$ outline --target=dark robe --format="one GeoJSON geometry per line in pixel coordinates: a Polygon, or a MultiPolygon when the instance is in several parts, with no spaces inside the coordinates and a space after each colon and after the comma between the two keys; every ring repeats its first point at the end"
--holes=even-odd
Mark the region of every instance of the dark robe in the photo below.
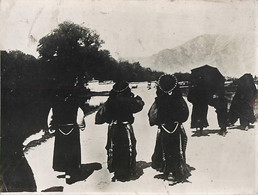
{"type": "Polygon", "coordinates": [[[191,102],[193,106],[192,108],[191,121],[191,128],[201,128],[209,126],[207,118],[208,108],[208,103],[209,95],[206,90],[198,88],[199,87],[193,87],[195,88],[190,88],[189,93],[187,98],[189,102],[191,102]]]}
{"type": "Polygon", "coordinates": [[[187,142],[187,137],[184,129],[182,123],[186,121],[189,115],[189,111],[186,103],[181,95],[174,95],[174,97],[166,95],[159,97],[157,97],[148,114],[149,116],[151,126],[152,125],[157,125],[159,128],[157,135],[156,143],[153,155],[152,156],[152,168],[165,173],[166,174],[172,172],[175,179],[179,182],[185,181],[190,174],[190,170],[186,163],[186,159],[185,155],[187,142]]]}
{"type": "Polygon", "coordinates": [[[108,156],[108,169],[110,172],[114,172],[116,177],[120,178],[121,177],[126,177],[130,175],[128,174],[133,174],[134,168],[135,170],[137,152],[136,151],[136,139],[133,130],[132,126],[130,123],[126,124],[119,123],[117,124],[111,124],[109,125],[108,134],[108,140],[105,148],[106,148],[108,156]]]}
{"type": "Polygon", "coordinates": [[[227,120],[227,101],[225,97],[224,90],[224,81],[225,81],[224,77],[220,74],[216,68],[215,69],[209,66],[205,65],[204,67],[195,69],[193,73],[192,69],[191,79],[190,77],[191,83],[195,86],[189,90],[188,101],[192,103],[193,105],[191,120],[191,128],[200,128],[208,126],[207,116],[208,106],[213,106],[216,110],[217,116],[217,120],[221,130],[221,132],[226,132],[227,120]]]}
{"type": "Polygon", "coordinates": [[[136,140],[132,126],[134,120],[133,113],[136,113],[142,110],[144,103],[139,96],[133,97],[135,96],[131,93],[125,95],[123,94],[115,94],[111,94],[109,98],[99,110],[96,115],[95,122],[97,124],[101,124],[105,123],[105,122],[109,124],[107,142],[106,147],[108,158],[108,168],[110,172],[114,172],[116,179],[125,178],[134,172],[136,161],[136,140]]]}
{"type": "Polygon", "coordinates": [[[254,102],[256,95],[256,89],[252,75],[248,74],[244,74],[237,82],[237,89],[232,101],[229,112],[229,123],[234,124],[239,118],[241,126],[246,127],[250,123],[254,123],[256,119],[254,115],[253,106],[254,106],[254,102]]]}
{"type": "Polygon", "coordinates": [[[70,98],[66,101],[60,98],[56,100],[52,108],[53,110],[53,114],[51,124],[51,128],[55,130],[54,156],[53,159],[53,170],[58,171],[69,173],[68,174],[74,171],[78,170],[81,164],[81,150],[79,128],[77,121],[78,103],[72,98],[70,98]]]}
{"type": "Polygon", "coordinates": [[[214,107],[217,114],[217,118],[218,124],[221,129],[222,133],[224,131],[226,131],[227,121],[227,105],[228,103],[226,98],[225,97],[224,93],[218,93],[220,94],[215,94],[211,99],[209,103],[209,105],[213,106],[214,107]]]}

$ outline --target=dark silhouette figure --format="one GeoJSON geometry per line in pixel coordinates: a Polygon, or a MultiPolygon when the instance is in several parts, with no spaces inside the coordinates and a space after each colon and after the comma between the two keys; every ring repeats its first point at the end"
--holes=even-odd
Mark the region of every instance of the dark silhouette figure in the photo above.
{"type": "Polygon", "coordinates": [[[253,78],[251,74],[245,74],[237,80],[237,89],[232,101],[229,112],[228,117],[228,121],[230,125],[233,125],[239,118],[241,127],[239,127],[243,130],[248,130],[248,127],[250,123],[254,123],[256,120],[253,109],[255,98],[257,93],[253,78]]]}
{"type": "Polygon", "coordinates": [[[2,187],[2,192],[21,192],[25,191],[30,192],[35,192],[37,188],[33,173],[31,168],[24,154],[23,147],[24,147],[23,143],[26,139],[28,137],[34,133],[37,133],[45,125],[41,124],[42,111],[39,99],[37,99],[34,95],[34,99],[29,96],[30,94],[36,92],[20,88],[13,89],[9,88],[5,88],[2,85],[1,96],[1,165],[2,187]]]}
{"type": "Polygon", "coordinates": [[[188,101],[192,103],[193,107],[192,106],[191,124],[191,128],[196,128],[196,131],[200,130],[200,135],[202,135],[203,129],[204,128],[209,126],[207,118],[209,94],[206,88],[203,84],[201,77],[200,78],[196,84],[191,87],[190,87],[187,99],[188,99],[188,101]]]}
{"type": "Polygon", "coordinates": [[[52,114],[50,125],[50,131],[53,131],[55,136],[54,150],[53,165],[53,169],[56,171],[65,172],[67,180],[80,172],[81,160],[80,130],[83,130],[85,126],[84,119],[84,113],[79,107],[78,95],[75,89],[73,90],[61,89],[57,91],[57,92],[52,105],[52,110],[50,111],[50,115],[52,114]]]}
{"type": "Polygon", "coordinates": [[[207,65],[205,65],[191,70],[190,80],[192,85],[189,92],[188,99],[193,105],[191,127],[200,129],[200,133],[202,134],[203,128],[208,126],[207,115],[208,105],[213,106],[216,110],[218,123],[220,128],[219,134],[225,136],[227,132],[227,101],[225,97],[224,87],[225,77],[221,74],[217,68],[207,65]]]}
{"type": "Polygon", "coordinates": [[[173,75],[162,75],[159,79],[158,83],[157,92],[157,96],[154,103],[151,107],[148,114],[149,120],[151,126],[157,125],[159,129],[157,135],[155,148],[152,157],[152,168],[153,168],[164,173],[164,178],[168,180],[171,176],[175,183],[181,182],[185,182],[190,175],[190,171],[189,167],[186,163],[186,153],[187,137],[184,129],[182,123],[186,121],[189,115],[189,111],[187,105],[182,96],[181,92],[177,83],[177,78],[173,75]]]}
{"type": "Polygon", "coordinates": [[[136,165],[136,140],[133,129],[132,125],[134,121],[133,113],[136,113],[142,110],[144,103],[140,97],[133,94],[127,82],[123,81],[119,81],[114,84],[113,88],[110,92],[108,100],[104,104],[99,110],[96,115],[95,123],[98,124],[109,123],[108,131],[108,135],[106,147],[108,158],[108,170],[114,173],[113,181],[118,180],[122,181],[126,181],[130,180],[130,176],[134,174],[136,165]]]}
{"type": "Polygon", "coordinates": [[[23,143],[31,134],[33,128],[36,134],[37,130],[38,130],[35,125],[36,117],[34,117],[36,114],[35,110],[31,109],[31,104],[25,102],[19,95],[21,93],[25,93],[20,90],[14,90],[2,89],[1,94],[1,155],[2,185],[3,183],[2,190],[4,192],[18,192],[27,191],[32,192],[36,191],[36,184],[33,173],[25,157],[23,149],[23,143]]]}
{"type": "Polygon", "coordinates": [[[5,192],[20,192],[24,191],[31,192],[35,192],[37,188],[36,189],[36,184],[33,173],[24,155],[22,148],[22,143],[17,143],[18,139],[14,140],[13,139],[8,141],[10,142],[8,143],[5,142],[9,140],[4,140],[3,139],[2,144],[5,146],[1,148],[2,158],[1,164],[2,168],[2,184],[3,182],[2,191],[5,192]],[[8,149],[4,148],[8,146],[8,149]]]}
{"type": "Polygon", "coordinates": [[[227,105],[228,103],[226,98],[225,97],[224,90],[223,88],[217,93],[213,94],[209,102],[209,105],[213,106],[216,110],[217,115],[217,119],[220,129],[219,134],[223,136],[225,136],[227,132],[227,105]]]}

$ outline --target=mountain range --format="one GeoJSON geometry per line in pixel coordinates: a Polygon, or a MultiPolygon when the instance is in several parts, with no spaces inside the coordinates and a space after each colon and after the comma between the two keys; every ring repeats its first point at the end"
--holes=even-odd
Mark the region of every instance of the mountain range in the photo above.
{"type": "Polygon", "coordinates": [[[184,72],[190,72],[191,69],[207,64],[216,67],[226,76],[240,76],[247,72],[251,73],[255,73],[255,37],[246,35],[231,35],[231,36],[215,34],[205,34],[194,38],[181,45],[171,49],[165,49],[159,52],[148,57],[142,57],[132,58],[127,61],[134,62],[140,62],[141,66],[150,68],[153,70],[162,71],[167,73],[184,72]]]}

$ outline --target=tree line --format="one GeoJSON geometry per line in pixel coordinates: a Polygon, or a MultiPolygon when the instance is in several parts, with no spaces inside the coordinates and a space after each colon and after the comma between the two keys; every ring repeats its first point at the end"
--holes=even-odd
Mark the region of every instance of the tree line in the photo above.
{"type": "Polygon", "coordinates": [[[58,28],[53,30],[51,33],[39,40],[39,44],[37,50],[39,52],[41,64],[43,64],[48,74],[46,75],[49,80],[55,80],[54,85],[70,85],[69,81],[73,82],[76,77],[82,84],[94,78],[98,80],[111,80],[115,81],[121,79],[129,81],[135,81],[156,80],[162,73],[154,71],[150,69],[141,67],[139,63],[119,62],[117,61],[111,56],[109,51],[101,49],[104,42],[95,31],[70,22],[66,22],[59,24],[58,28]]]}
{"type": "Polygon", "coordinates": [[[154,71],[148,68],[141,67],[139,63],[130,63],[126,61],[118,61],[113,58],[108,50],[100,49],[104,42],[94,30],[69,22],[63,22],[55,29],[39,40],[37,50],[39,54],[39,58],[26,54],[21,51],[1,51],[1,122],[2,136],[15,138],[17,144],[22,142],[30,135],[32,131],[39,130],[46,126],[46,120],[49,109],[51,105],[51,99],[57,89],[68,89],[76,86],[81,93],[88,93],[89,91],[85,87],[87,82],[93,78],[101,81],[110,80],[115,81],[121,79],[129,81],[152,81],[157,79],[163,73],[154,71]]]}

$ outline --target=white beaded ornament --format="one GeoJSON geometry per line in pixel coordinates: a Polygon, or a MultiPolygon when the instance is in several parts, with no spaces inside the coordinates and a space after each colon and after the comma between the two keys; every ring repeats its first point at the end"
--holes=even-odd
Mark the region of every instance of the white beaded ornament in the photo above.
{"type": "Polygon", "coordinates": [[[158,85],[161,90],[162,91],[167,94],[170,95],[172,95],[173,91],[176,87],[178,83],[178,82],[177,78],[173,75],[169,74],[163,74],[165,75],[161,75],[158,80],[158,85]],[[175,80],[175,84],[174,85],[171,89],[166,91],[167,90],[162,89],[162,87],[160,85],[160,81],[162,77],[167,76],[168,75],[172,76],[175,80]]]}

